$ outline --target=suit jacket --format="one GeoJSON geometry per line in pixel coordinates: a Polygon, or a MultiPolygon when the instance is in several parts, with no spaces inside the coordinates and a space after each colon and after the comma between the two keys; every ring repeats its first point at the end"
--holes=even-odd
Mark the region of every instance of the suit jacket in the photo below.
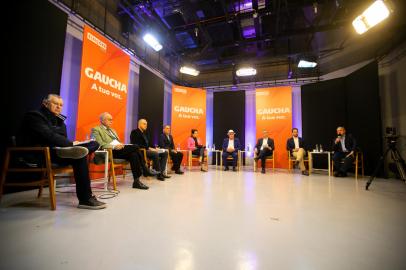
{"type": "Polygon", "coordinates": [[[115,139],[119,141],[119,138],[115,130],[110,128],[111,131],[113,132],[114,136],[109,133],[104,125],[100,125],[93,128],[92,127],[91,133],[93,138],[95,138],[95,139],[103,149],[109,148],[113,148],[113,145],[112,147],[111,142],[115,139]]]}
{"type": "MultiPolygon", "coordinates": [[[[194,137],[189,137],[187,141],[187,146],[188,150],[194,150],[198,148],[195,146],[195,142],[193,138],[194,137]]],[[[198,145],[202,146],[201,142],[199,138],[197,138],[198,145]]]]}
{"type": "MultiPolygon", "coordinates": [[[[348,152],[355,151],[356,151],[357,147],[355,138],[350,134],[346,134],[345,137],[345,141],[344,143],[346,148],[348,152]]],[[[343,152],[341,142],[337,143],[336,145],[335,141],[336,137],[333,141],[333,146],[332,148],[334,152],[343,152]]]]}
{"type": "MultiPolygon", "coordinates": [[[[255,147],[258,151],[259,152],[262,146],[263,142],[263,138],[260,138],[260,140],[259,138],[255,147]]],[[[269,145],[272,149],[273,152],[274,148],[274,140],[270,138],[269,137],[267,141],[268,147],[269,145]]]]}
{"type": "Polygon", "coordinates": [[[132,131],[130,135],[130,140],[131,144],[133,144],[137,145],[141,148],[146,148],[144,149],[148,150],[150,146],[150,143],[145,133],[143,132],[138,128],[132,131]]]}
{"type": "Polygon", "coordinates": [[[169,135],[161,134],[160,136],[159,143],[159,147],[162,148],[172,150],[176,149],[175,148],[174,143],[172,135],[169,135]],[[169,136],[169,140],[168,137],[169,136]]]}
{"type": "MultiPolygon", "coordinates": [[[[295,145],[293,137],[292,137],[287,140],[287,150],[291,152],[291,154],[294,149],[295,149],[295,145]]],[[[305,149],[304,140],[300,137],[298,137],[299,143],[299,148],[301,148],[305,149]]]]}
{"type": "Polygon", "coordinates": [[[26,146],[37,146],[35,145],[54,147],[65,147],[72,146],[74,143],[67,138],[66,126],[64,122],[66,117],[61,115],[57,116],[50,112],[46,107],[42,106],[39,110],[29,112],[25,114],[22,126],[19,133],[18,140],[19,144],[26,146]]]}
{"type": "MultiPolygon", "coordinates": [[[[235,151],[241,150],[240,149],[241,147],[240,142],[238,138],[234,138],[234,147],[235,151]]],[[[229,141],[229,138],[225,138],[223,142],[222,148],[225,153],[227,150],[228,145],[229,141]]]]}

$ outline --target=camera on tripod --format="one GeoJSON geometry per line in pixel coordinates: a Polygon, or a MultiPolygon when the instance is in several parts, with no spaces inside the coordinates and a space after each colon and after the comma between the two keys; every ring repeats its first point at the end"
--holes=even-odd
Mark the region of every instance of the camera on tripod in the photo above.
{"type": "Polygon", "coordinates": [[[394,127],[386,127],[386,133],[384,137],[386,138],[388,147],[392,148],[395,147],[397,140],[399,136],[397,135],[396,128],[394,127]]]}

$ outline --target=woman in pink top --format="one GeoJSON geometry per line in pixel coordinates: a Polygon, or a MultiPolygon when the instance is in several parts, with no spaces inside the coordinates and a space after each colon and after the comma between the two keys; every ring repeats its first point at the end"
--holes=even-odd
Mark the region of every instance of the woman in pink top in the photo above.
{"type": "Polygon", "coordinates": [[[202,171],[206,172],[207,170],[203,168],[205,153],[205,146],[202,145],[200,139],[196,136],[198,136],[198,132],[197,129],[192,129],[191,132],[191,137],[188,138],[187,143],[188,150],[192,150],[192,155],[194,155],[199,157],[199,163],[201,167],[201,171],[202,171]]]}

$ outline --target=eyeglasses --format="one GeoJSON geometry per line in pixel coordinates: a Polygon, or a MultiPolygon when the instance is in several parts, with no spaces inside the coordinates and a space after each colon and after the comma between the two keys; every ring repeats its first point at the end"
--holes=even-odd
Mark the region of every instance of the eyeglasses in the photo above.
{"type": "Polygon", "coordinates": [[[62,107],[63,105],[63,103],[53,102],[55,101],[50,101],[50,103],[54,104],[54,105],[62,107]]]}

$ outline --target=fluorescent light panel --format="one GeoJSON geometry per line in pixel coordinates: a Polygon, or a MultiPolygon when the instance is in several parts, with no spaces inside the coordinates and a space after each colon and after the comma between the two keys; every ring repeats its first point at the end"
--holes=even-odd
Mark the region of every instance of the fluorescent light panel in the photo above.
{"type": "Polygon", "coordinates": [[[382,0],[377,0],[352,22],[353,26],[355,30],[358,34],[362,34],[369,30],[371,28],[387,18],[390,14],[390,10],[389,9],[382,0]]]}
{"type": "Polygon", "coordinates": [[[157,40],[154,36],[148,33],[143,36],[143,40],[156,51],[158,52],[159,51],[163,48],[162,46],[157,40]]]}
{"type": "Polygon", "coordinates": [[[199,75],[200,72],[197,70],[193,68],[185,66],[183,66],[180,68],[180,72],[186,74],[190,75],[195,76],[199,75]]]}
{"type": "Polygon", "coordinates": [[[313,68],[317,66],[317,63],[316,62],[312,62],[304,60],[300,60],[298,64],[298,67],[301,68],[313,68]]]}
{"type": "Polygon", "coordinates": [[[241,68],[236,71],[236,75],[239,76],[251,76],[256,75],[256,69],[255,69],[251,67],[247,68],[241,68]]]}

